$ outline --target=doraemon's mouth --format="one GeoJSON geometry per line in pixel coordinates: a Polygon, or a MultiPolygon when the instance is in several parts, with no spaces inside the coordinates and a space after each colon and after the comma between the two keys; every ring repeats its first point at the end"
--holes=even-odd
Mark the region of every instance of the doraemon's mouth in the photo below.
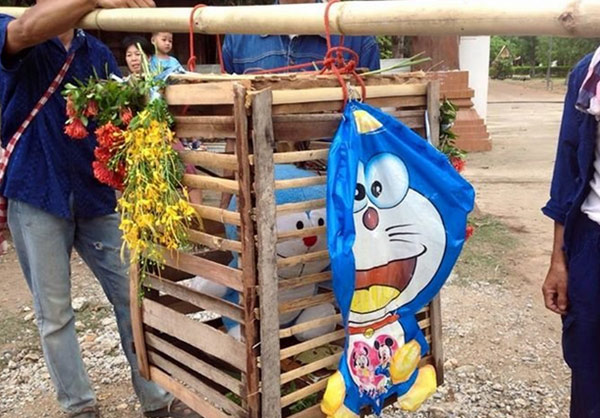
{"type": "Polygon", "coordinates": [[[416,265],[418,256],[406,259],[393,261],[383,266],[376,267],[369,270],[357,271],[355,278],[355,289],[351,304],[351,311],[362,314],[376,311],[383,308],[398,297],[411,281],[416,265]]]}

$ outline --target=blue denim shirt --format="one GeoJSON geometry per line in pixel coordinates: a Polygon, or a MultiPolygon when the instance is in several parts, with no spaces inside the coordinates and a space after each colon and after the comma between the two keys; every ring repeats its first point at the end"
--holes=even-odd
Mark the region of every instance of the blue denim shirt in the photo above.
{"type": "Polygon", "coordinates": [[[574,68],[570,74],[564,107],[554,171],[550,193],[550,199],[542,210],[544,214],[561,224],[565,225],[565,249],[571,245],[571,227],[576,219],[583,215],[580,208],[590,190],[590,184],[594,171],[594,152],[596,144],[597,122],[594,116],[582,112],[576,109],[575,105],[580,87],[584,80],[593,55],[590,54],[582,59],[574,68]]]}
{"type": "MultiPolygon", "coordinates": [[[[323,60],[327,51],[326,39],[322,36],[316,35],[301,35],[291,38],[287,35],[234,35],[228,34],[225,38],[222,52],[225,69],[228,73],[243,74],[258,71],[313,62],[323,60]]],[[[359,55],[358,67],[367,68],[375,70],[380,68],[379,48],[375,38],[371,36],[345,36],[343,46],[351,49],[359,55]]],[[[332,46],[339,46],[340,36],[332,36],[332,46]]],[[[310,67],[298,71],[314,71],[314,67],[310,67]]],[[[345,53],[344,58],[349,59],[349,54],[345,53]]]]}
{"type": "MultiPolygon", "coordinates": [[[[22,201],[59,217],[68,218],[74,215],[85,217],[96,217],[114,212],[116,204],[114,191],[95,180],[92,170],[93,152],[96,145],[95,137],[91,135],[82,140],[72,140],[63,133],[66,118],[65,101],[61,94],[65,83],[88,79],[95,71],[101,76],[111,73],[120,74],[116,61],[107,47],[90,35],[78,30],[69,51],[75,51],[75,58],[62,84],[45,105],[24,133],[12,154],[4,181],[0,188],[0,193],[8,198],[22,201]],[[68,202],[73,194],[73,214],[68,202]]],[[[6,146],[9,140],[49,86],[64,63],[68,53],[59,40],[55,38],[28,49],[15,56],[2,56],[0,62],[0,77],[1,135],[2,145],[6,146]]],[[[4,50],[7,26],[12,17],[0,14],[0,51],[4,50]]],[[[93,132],[94,127],[90,126],[88,131],[93,132]]]]}

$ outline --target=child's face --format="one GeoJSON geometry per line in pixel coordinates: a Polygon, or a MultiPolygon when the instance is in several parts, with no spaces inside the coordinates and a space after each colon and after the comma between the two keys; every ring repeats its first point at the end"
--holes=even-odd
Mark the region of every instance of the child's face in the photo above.
{"type": "Polygon", "coordinates": [[[153,36],[153,42],[159,52],[164,54],[168,54],[172,49],[173,37],[172,33],[164,32],[160,32],[153,36]]]}
{"type": "Polygon", "coordinates": [[[125,55],[125,58],[127,66],[129,70],[132,74],[140,74],[142,66],[142,54],[136,45],[132,45],[127,48],[125,55]]]}

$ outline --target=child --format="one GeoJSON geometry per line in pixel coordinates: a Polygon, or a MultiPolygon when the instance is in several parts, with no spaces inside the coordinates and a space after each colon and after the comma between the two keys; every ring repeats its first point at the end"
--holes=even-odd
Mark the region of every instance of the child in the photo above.
{"type": "Polygon", "coordinates": [[[169,55],[169,53],[172,49],[173,41],[173,34],[169,32],[155,32],[152,36],[151,41],[155,48],[155,54],[150,59],[150,70],[159,74],[169,71],[169,73],[178,68],[181,68],[181,65],[177,59],[169,55]]]}

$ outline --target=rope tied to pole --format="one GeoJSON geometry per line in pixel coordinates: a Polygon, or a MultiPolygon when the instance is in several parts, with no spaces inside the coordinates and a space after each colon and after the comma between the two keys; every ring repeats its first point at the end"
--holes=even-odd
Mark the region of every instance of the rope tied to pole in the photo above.
{"type": "MultiPolygon", "coordinates": [[[[197,58],[195,54],[194,29],[194,17],[195,13],[198,9],[208,6],[204,4],[196,4],[192,9],[190,13],[189,22],[189,58],[187,62],[188,70],[194,72],[196,68],[196,64],[197,58]]],[[[216,33],[216,41],[218,58],[220,67],[220,71],[222,74],[226,73],[223,62],[220,36],[216,33]]]]}

